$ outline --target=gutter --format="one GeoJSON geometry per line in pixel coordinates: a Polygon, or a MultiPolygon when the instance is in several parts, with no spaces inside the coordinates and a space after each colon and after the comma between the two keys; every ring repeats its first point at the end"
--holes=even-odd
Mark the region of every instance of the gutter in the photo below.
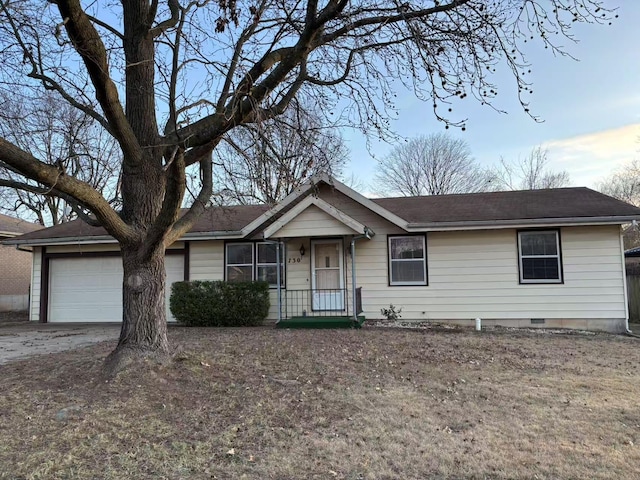
{"type": "Polygon", "coordinates": [[[617,224],[630,223],[635,220],[640,220],[640,216],[603,216],[601,217],[577,217],[555,218],[520,219],[512,220],[498,220],[447,222],[442,222],[408,223],[407,228],[409,231],[419,229],[422,231],[427,231],[431,230],[436,231],[470,229],[484,229],[501,228],[542,225],[549,226],[562,226],[571,224],[588,225],[617,224]]]}
{"type": "Polygon", "coordinates": [[[48,238],[37,239],[29,240],[31,239],[21,240],[19,236],[15,239],[8,240],[2,243],[9,245],[31,245],[35,246],[50,245],[86,244],[105,243],[118,243],[112,236],[93,236],[91,237],[70,237],[48,238]]]}
{"type": "MultiPolygon", "coordinates": [[[[100,236],[86,236],[64,237],[53,238],[27,239],[22,240],[18,237],[14,239],[7,240],[1,243],[8,245],[23,245],[42,246],[65,245],[114,243],[118,243],[111,235],[102,235],[100,236]]],[[[235,237],[242,238],[242,232],[238,231],[231,231],[227,232],[203,232],[189,233],[183,236],[177,241],[198,240],[212,240],[232,238],[235,237]]]]}

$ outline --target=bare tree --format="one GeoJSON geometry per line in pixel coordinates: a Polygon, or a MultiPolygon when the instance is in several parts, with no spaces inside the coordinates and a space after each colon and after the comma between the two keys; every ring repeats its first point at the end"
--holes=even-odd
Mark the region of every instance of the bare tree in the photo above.
{"type": "MultiPolygon", "coordinates": [[[[617,169],[597,185],[597,189],[603,193],[636,206],[640,206],[640,159],[634,159],[617,169]]],[[[640,227],[636,224],[623,225],[623,233],[624,249],[640,246],[640,227]]]]}
{"type": "Polygon", "coordinates": [[[234,130],[227,135],[218,149],[214,170],[214,181],[217,188],[218,202],[243,204],[262,203],[272,205],[283,199],[311,176],[323,172],[338,177],[347,161],[348,150],[336,127],[323,125],[317,115],[307,106],[302,106],[297,103],[281,116],[262,123],[249,125],[234,130]]]}
{"type": "Polygon", "coordinates": [[[422,195],[435,195],[478,192],[488,190],[492,177],[474,161],[467,142],[444,133],[438,133],[416,138],[394,148],[389,155],[379,160],[374,181],[375,189],[385,195],[417,196],[422,195]]]}
{"type": "Polygon", "coordinates": [[[598,184],[598,190],[606,194],[618,199],[640,207],[640,160],[634,159],[621,167],[615,171],[608,177],[598,184]]]}
{"type": "Polygon", "coordinates": [[[165,355],[169,348],[166,334],[164,249],[188,231],[212,198],[212,155],[224,137],[235,128],[269,120],[285,112],[293,99],[303,94],[316,102],[325,115],[333,114],[359,128],[383,134],[393,109],[393,87],[403,84],[432,105],[435,117],[452,125],[465,125],[449,113],[452,100],[473,97],[491,106],[498,90],[491,77],[500,64],[513,74],[519,100],[527,111],[529,65],[520,47],[532,38],[556,53],[563,54],[555,39],[572,39],[571,27],[582,22],[607,23],[615,15],[597,0],[549,0],[543,3],[526,0],[443,0],[435,2],[375,2],[368,0],[308,0],[301,2],[259,0],[249,5],[233,1],[141,0],[103,1],[55,0],[47,6],[36,0],[0,0],[0,88],[24,92],[25,97],[49,89],[92,118],[117,141],[122,155],[122,209],[118,212],[89,182],[65,173],[6,138],[0,138],[0,162],[24,179],[2,179],[2,185],[30,190],[26,177],[55,194],[75,201],[76,209],[91,213],[120,244],[124,270],[123,295],[123,323],[119,342],[108,363],[115,367],[123,360],[144,354],[165,355]],[[202,185],[187,213],[178,216],[186,188],[186,166],[198,165],[202,185]]]}
{"type": "Polygon", "coordinates": [[[570,174],[566,171],[552,171],[548,169],[548,150],[537,145],[527,156],[512,163],[507,162],[504,158],[500,158],[500,165],[493,170],[494,181],[494,187],[503,190],[530,190],[567,187],[570,183],[570,174]]]}
{"type": "MultiPolygon", "coordinates": [[[[43,98],[31,99],[18,99],[6,96],[0,97],[0,135],[49,165],[53,165],[66,175],[71,175],[85,182],[103,194],[114,206],[118,201],[120,151],[114,139],[98,126],[93,119],[52,94],[48,92],[43,98]]],[[[64,198],[54,195],[48,188],[44,188],[36,182],[27,179],[24,183],[31,188],[18,188],[8,187],[0,188],[0,211],[17,214],[21,218],[32,219],[44,226],[53,225],[73,219],[78,216],[64,198]]],[[[0,177],[17,183],[24,176],[5,166],[0,168],[0,177]]]]}

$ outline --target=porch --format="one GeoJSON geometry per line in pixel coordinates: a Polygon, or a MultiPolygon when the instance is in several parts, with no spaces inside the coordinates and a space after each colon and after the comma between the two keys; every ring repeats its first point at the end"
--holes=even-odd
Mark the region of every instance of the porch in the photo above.
{"type": "Polygon", "coordinates": [[[276,328],[361,328],[365,318],[362,314],[362,287],[357,287],[351,295],[356,295],[351,297],[348,289],[320,289],[298,290],[285,290],[281,292],[280,311],[279,320],[276,324],[276,328]],[[356,298],[354,302],[350,302],[351,298],[356,298]]]}
{"type": "Polygon", "coordinates": [[[371,239],[375,234],[372,230],[340,209],[317,196],[308,196],[264,229],[263,234],[265,240],[283,245],[282,278],[277,278],[278,291],[276,303],[277,323],[278,328],[360,328],[364,321],[361,288],[357,288],[355,254],[356,242],[371,239]]]}

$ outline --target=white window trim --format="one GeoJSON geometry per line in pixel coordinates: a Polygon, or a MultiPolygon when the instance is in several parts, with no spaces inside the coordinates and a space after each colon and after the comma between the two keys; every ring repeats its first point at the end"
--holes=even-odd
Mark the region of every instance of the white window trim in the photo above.
{"type": "MultiPolygon", "coordinates": [[[[225,244],[225,248],[224,275],[225,281],[228,281],[228,267],[244,267],[249,266],[252,268],[251,281],[257,281],[258,269],[259,266],[276,266],[278,262],[270,263],[258,263],[258,245],[263,245],[273,244],[270,242],[229,242],[225,244]],[[252,249],[252,262],[244,264],[229,264],[228,259],[228,247],[233,245],[250,245],[252,249]]],[[[285,277],[286,273],[285,262],[285,254],[286,250],[283,244],[279,244],[282,245],[280,258],[282,270],[281,275],[281,288],[285,288],[286,282],[285,277]]],[[[269,288],[273,289],[277,288],[277,284],[269,284],[269,288]]]]}
{"type": "Polygon", "coordinates": [[[563,273],[561,257],[560,242],[560,232],[557,230],[539,230],[533,231],[522,231],[518,232],[518,251],[519,273],[519,278],[520,284],[563,284],[563,273]],[[555,234],[557,255],[522,255],[522,241],[521,239],[523,234],[555,234]],[[525,279],[524,277],[523,258],[534,258],[538,259],[545,258],[552,258],[556,259],[558,267],[558,279],[525,279]]]}
{"type": "Polygon", "coordinates": [[[426,235],[395,235],[391,236],[388,236],[388,264],[389,286],[424,286],[428,285],[427,268],[427,254],[426,235]],[[411,237],[418,237],[422,239],[423,249],[423,256],[422,260],[423,264],[424,281],[416,282],[393,281],[393,271],[392,266],[393,262],[401,262],[421,260],[416,258],[410,259],[392,259],[392,254],[391,243],[393,239],[413,238],[411,237]]]}
{"type": "Polygon", "coordinates": [[[250,266],[252,270],[251,278],[255,279],[256,272],[255,265],[255,257],[254,242],[230,242],[225,245],[225,266],[224,264],[225,272],[225,281],[228,281],[228,267],[243,267],[250,266]],[[234,246],[243,245],[247,245],[251,246],[252,258],[252,263],[236,264],[230,264],[228,258],[228,248],[233,245],[234,246]]]}

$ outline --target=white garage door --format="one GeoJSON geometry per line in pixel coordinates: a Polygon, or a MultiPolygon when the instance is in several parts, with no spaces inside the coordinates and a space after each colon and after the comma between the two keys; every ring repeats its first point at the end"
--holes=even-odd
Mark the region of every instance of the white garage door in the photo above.
{"type": "MultiPolygon", "coordinates": [[[[122,286],[123,276],[122,261],[120,257],[105,257],[103,258],[51,258],[49,266],[49,301],[48,322],[119,322],[122,318],[122,286]]],[[[182,281],[184,277],[184,258],[180,255],[166,256],[165,265],[167,273],[166,308],[168,321],[175,321],[169,310],[170,285],[176,281],[182,281]]]]}

